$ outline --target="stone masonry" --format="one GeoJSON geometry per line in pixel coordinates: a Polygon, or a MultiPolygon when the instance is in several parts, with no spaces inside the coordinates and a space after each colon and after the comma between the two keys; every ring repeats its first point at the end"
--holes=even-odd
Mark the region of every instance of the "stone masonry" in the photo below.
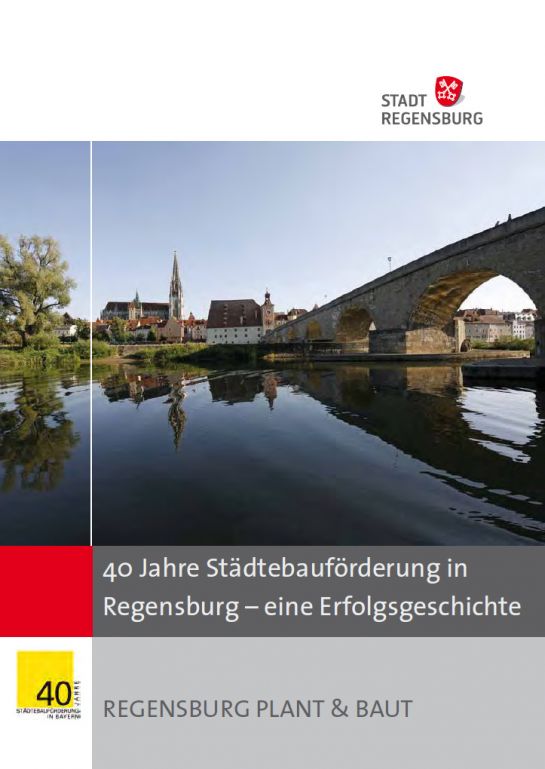
{"type": "Polygon", "coordinates": [[[463,302],[480,284],[499,274],[513,280],[531,297],[540,315],[535,327],[539,355],[545,356],[545,207],[535,211],[513,219],[435,251],[343,295],[323,306],[270,332],[265,341],[272,343],[299,343],[307,341],[358,341],[364,349],[377,353],[434,353],[458,351],[463,336],[453,322],[453,316],[463,302]]]}

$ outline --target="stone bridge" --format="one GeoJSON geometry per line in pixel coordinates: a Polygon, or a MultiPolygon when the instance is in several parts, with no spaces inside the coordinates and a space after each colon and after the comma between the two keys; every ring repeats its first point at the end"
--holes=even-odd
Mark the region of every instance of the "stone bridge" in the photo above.
{"type": "Polygon", "coordinates": [[[521,287],[531,298],[538,310],[539,319],[536,323],[537,354],[545,357],[545,207],[513,219],[435,251],[343,295],[315,310],[270,332],[263,340],[272,343],[297,343],[308,341],[358,342],[363,349],[373,353],[411,354],[458,352],[464,339],[464,322],[454,319],[454,315],[468,296],[483,283],[499,275],[509,278],[521,287]]]}

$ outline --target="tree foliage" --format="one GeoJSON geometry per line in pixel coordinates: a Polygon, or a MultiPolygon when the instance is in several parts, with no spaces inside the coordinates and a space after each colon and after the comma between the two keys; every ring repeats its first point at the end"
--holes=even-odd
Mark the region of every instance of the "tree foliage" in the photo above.
{"type": "Polygon", "coordinates": [[[112,337],[113,340],[118,343],[122,343],[126,342],[128,338],[127,327],[127,323],[122,319],[118,317],[114,317],[111,322],[110,328],[112,337]]]}
{"type": "Polygon", "coordinates": [[[78,339],[83,340],[89,340],[91,335],[90,330],[90,325],[88,321],[77,317],[74,321],[77,327],[77,335],[78,339]]]}
{"type": "Polygon", "coordinates": [[[69,304],[71,291],[77,284],[67,276],[68,264],[62,258],[58,243],[51,237],[21,236],[15,249],[4,236],[0,236],[0,319],[8,321],[20,336],[22,345],[26,346],[29,337],[36,333],[49,330],[55,320],[57,311],[69,304]]]}

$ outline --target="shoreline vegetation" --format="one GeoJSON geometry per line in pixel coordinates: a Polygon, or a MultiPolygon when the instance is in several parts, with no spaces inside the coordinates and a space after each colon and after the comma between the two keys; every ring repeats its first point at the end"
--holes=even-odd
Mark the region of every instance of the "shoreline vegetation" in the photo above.
{"type": "Polygon", "coordinates": [[[90,364],[90,356],[98,364],[114,359],[122,359],[128,363],[155,365],[161,367],[179,363],[221,362],[226,363],[255,363],[264,357],[266,350],[259,351],[255,345],[209,346],[204,343],[190,343],[132,350],[126,345],[112,345],[99,340],[81,340],[70,344],[57,345],[40,349],[29,347],[12,347],[0,348],[0,371],[17,371],[29,369],[44,369],[53,368],[68,369],[90,364]]]}
{"type": "Polygon", "coordinates": [[[60,345],[43,348],[35,348],[29,347],[21,348],[6,348],[0,349],[0,371],[16,371],[30,369],[46,369],[50,368],[71,369],[90,363],[90,341],[82,340],[72,344],[60,345]]]}
{"type": "Polygon", "coordinates": [[[267,351],[266,349],[259,350],[257,345],[208,345],[204,343],[186,343],[182,345],[172,345],[138,350],[128,356],[132,361],[164,366],[175,363],[205,362],[210,363],[218,362],[249,363],[254,363],[263,358],[267,351]]]}
{"type": "Polygon", "coordinates": [[[526,339],[522,339],[510,337],[503,337],[493,342],[489,343],[478,340],[473,341],[470,349],[475,350],[495,350],[528,351],[533,355],[535,355],[536,349],[536,342],[535,338],[526,339]]]}

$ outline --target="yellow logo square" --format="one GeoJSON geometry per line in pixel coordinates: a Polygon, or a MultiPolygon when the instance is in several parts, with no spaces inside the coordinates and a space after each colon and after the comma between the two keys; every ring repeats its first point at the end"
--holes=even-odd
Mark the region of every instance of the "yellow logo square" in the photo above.
{"type": "Polygon", "coordinates": [[[17,708],[73,708],[74,688],[74,654],[70,651],[18,651],[17,656],[17,708]]]}

